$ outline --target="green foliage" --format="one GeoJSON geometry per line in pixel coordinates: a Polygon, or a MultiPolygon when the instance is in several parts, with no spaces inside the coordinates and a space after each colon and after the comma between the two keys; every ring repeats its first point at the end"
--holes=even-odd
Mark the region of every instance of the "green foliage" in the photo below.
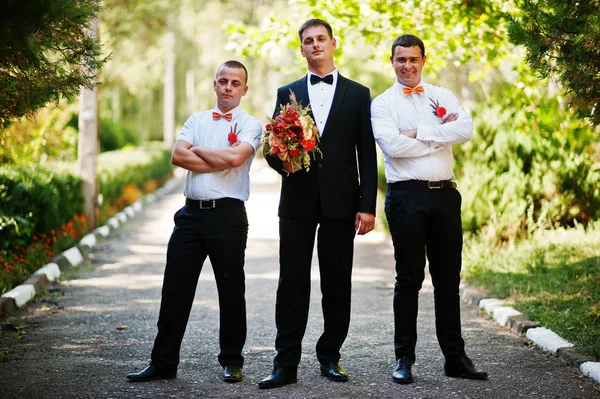
{"type": "MultiPolygon", "coordinates": [[[[100,152],[114,151],[122,148],[128,145],[135,146],[139,144],[140,138],[130,129],[122,124],[116,123],[109,119],[105,118],[101,118],[100,121],[99,131],[100,141],[100,152]]],[[[78,115],[74,114],[68,124],[69,127],[73,127],[78,130],[78,115]]]]}
{"type": "MultiPolygon", "coordinates": [[[[271,12],[257,25],[244,24],[237,20],[226,21],[225,26],[235,51],[244,56],[281,59],[280,52],[282,47],[296,50],[297,60],[301,61],[298,49],[299,43],[297,32],[302,22],[310,18],[322,18],[331,24],[339,45],[336,55],[336,64],[344,65],[349,58],[389,60],[392,43],[397,36],[406,33],[416,34],[424,40],[427,54],[433,54],[427,66],[437,73],[454,63],[461,65],[471,61],[482,65],[497,64],[505,53],[507,40],[504,34],[506,21],[505,13],[511,10],[511,2],[497,0],[479,1],[409,0],[398,2],[391,2],[387,0],[330,0],[324,8],[317,0],[298,0],[290,7],[271,7],[271,12]],[[346,51],[351,45],[355,47],[361,43],[367,44],[358,51],[346,51]]],[[[281,68],[286,65],[277,65],[281,68]]]]}
{"type": "MultiPolygon", "coordinates": [[[[127,161],[122,161],[111,167],[102,167],[99,173],[99,190],[103,197],[103,203],[109,205],[114,204],[116,200],[122,197],[127,186],[133,184],[139,189],[143,191],[144,186],[148,181],[156,180],[162,182],[172,174],[171,154],[170,150],[163,149],[161,150],[144,151],[141,155],[139,152],[125,150],[113,153],[106,153],[107,157],[102,160],[103,163],[117,156],[122,159],[126,157],[127,161]]],[[[104,164],[108,166],[109,162],[104,164]]]]}
{"type": "Polygon", "coordinates": [[[73,105],[63,104],[63,106],[54,108],[44,108],[36,112],[34,116],[27,118],[22,118],[0,133],[0,164],[10,164],[29,165],[33,163],[43,163],[48,160],[62,160],[67,161],[76,159],[77,153],[77,124],[73,127],[68,125],[71,112],[76,112],[73,105]]]}
{"type": "Polygon", "coordinates": [[[98,0],[31,0],[23,2],[9,0],[1,3],[0,10],[0,131],[8,126],[17,118],[28,115],[52,101],[57,101],[62,97],[69,98],[79,93],[82,86],[90,87],[96,83],[96,75],[93,71],[98,69],[105,61],[99,60],[100,50],[98,41],[86,35],[85,28],[99,9],[98,0]]]}
{"type": "Polygon", "coordinates": [[[500,241],[526,237],[537,230],[562,226],[571,226],[577,223],[587,224],[600,217],[600,171],[594,167],[593,145],[597,132],[574,117],[572,110],[564,110],[558,97],[541,96],[531,103],[536,104],[515,110],[500,104],[492,107],[480,105],[474,114],[475,129],[473,139],[469,142],[456,147],[457,169],[463,201],[463,225],[466,231],[490,234],[500,241]]]}
{"type": "Polygon", "coordinates": [[[509,37],[512,43],[527,47],[527,63],[542,76],[556,78],[563,84],[570,96],[571,102],[581,116],[589,118],[592,124],[600,126],[600,53],[600,2],[596,0],[579,1],[575,2],[559,0],[516,0],[521,11],[511,18],[508,28],[509,37]]]}
{"type": "Polygon", "coordinates": [[[21,246],[31,242],[31,234],[47,233],[70,220],[74,214],[82,212],[83,202],[81,187],[81,178],[65,173],[57,173],[49,169],[37,166],[23,167],[13,167],[1,166],[0,171],[0,230],[0,250],[4,250],[13,245],[21,246]]]}
{"type": "Polygon", "coordinates": [[[472,237],[465,241],[463,277],[468,283],[485,288],[493,296],[505,299],[515,303],[515,308],[522,312],[530,319],[556,332],[562,337],[600,359],[600,283],[600,222],[596,221],[585,228],[579,224],[576,228],[540,231],[524,241],[499,247],[481,237],[472,237]]]}

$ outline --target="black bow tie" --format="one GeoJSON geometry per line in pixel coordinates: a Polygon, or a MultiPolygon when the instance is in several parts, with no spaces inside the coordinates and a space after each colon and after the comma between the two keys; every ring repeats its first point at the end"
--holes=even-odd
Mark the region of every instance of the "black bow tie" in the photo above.
{"type": "Polygon", "coordinates": [[[333,75],[327,75],[324,77],[320,77],[316,75],[312,74],[311,73],[310,80],[311,84],[313,85],[318,83],[322,81],[327,84],[333,84],[333,79],[334,81],[333,75]]]}

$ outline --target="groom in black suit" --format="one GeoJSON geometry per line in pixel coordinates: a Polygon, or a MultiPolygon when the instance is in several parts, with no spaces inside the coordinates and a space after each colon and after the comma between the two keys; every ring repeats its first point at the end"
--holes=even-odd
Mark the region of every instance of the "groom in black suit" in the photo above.
{"type": "Polygon", "coordinates": [[[316,352],[322,375],[333,381],[346,382],[349,376],[340,365],[340,349],[348,333],[351,309],[351,279],[354,237],[368,233],[374,228],[377,187],[377,158],[370,118],[370,94],[369,89],[340,75],[334,66],[333,53],[337,45],[330,25],[323,20],[311,19],[303,24],[299,31],[301,53],[307,60],[308,74],[301,79],[279,89],[274,117],[279,113],[280,105],[290,103],[290,90],[294,92],[299,103],[311,107],[311,114],[321,136],[320,147],[322,155],[311,160],[309,172],[303,169],[292,174],[290,163],[268,155],[267,160],[272,168],[282,175],[281,197],[279,206],[280,260],[280,274],[276,304],[276,318],[277,334],[275,345],[277,351],[272,374],[259,382],[259,388],[273,388],[296,382],[301,353],[301,343],[306,328],[309,310],[311,262],[316,233],[324,320],[324,331],[316,344],[316,352]]]}

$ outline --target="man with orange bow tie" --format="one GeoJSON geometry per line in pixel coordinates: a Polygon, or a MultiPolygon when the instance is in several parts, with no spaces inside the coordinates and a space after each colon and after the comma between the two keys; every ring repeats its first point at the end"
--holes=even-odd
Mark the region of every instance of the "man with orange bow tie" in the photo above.
{"type": "Polygon", "coordinates": [[[187,120],[173,147],[172,163],[188,170],[184,188],[185,204],[174,216],[175,226],[168,245],[157,334],[152,352],[150,365],[140,372],[126,375],[130,381],[140,382],[176,378],[180,348],[193,302],[200,273],[206,257],[210,258],[218,290],[220,314],[220,353],[217,358],[224,369],[223,380],[227,382],[240,382],[243,378],[243,361],[242,350],[246,337],[246,315],[244,263],[248,224],[244,202],[249,198],[249,171],[255,152],[259,145],[262,128],[260,121],[241,109],[239,105],[242,97],[248,92],[246,67],[238,61],[227,61],[219,67],[213,85],[217,98],[215,109],[195,113],[187,120]]]}
{"type": "Polygon", "coordinates": [[[405,384],[413,382],[412,366],[415,361],[415,349],[417,338],[418,295],[425,277],[424,271],[427,259],[434,290],[437,338],[445,359],[444,369],[447,376],[474,379],[487,379],[487,373],[477,369],[466,355],[464,342],[461,333],[459,291],[462,245],[461,198],[454,181],[452,145],[469,141],[472,134],[472,121],[450,90],[423,82],[421,76],[426,60],[424,44],[418,37],[409,34],[398,37],[393,43],[390,60],[397,78],[393,86],[372,101],[371,114],[374,136],[384,155],[385,173],[388,186],[385,204],[385,210],[395,250],[396,281],[393,300],[395,333],[394,338],[396,366],[392,376],[394,382],[405,384]]]}

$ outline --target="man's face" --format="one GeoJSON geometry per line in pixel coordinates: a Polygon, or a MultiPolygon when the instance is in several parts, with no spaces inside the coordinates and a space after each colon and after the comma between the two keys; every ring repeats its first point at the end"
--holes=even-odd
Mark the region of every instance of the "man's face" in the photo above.
{"type": "Polygon", "coordinates": [[[393,66],[399,83],[408,87],[416,87],[421,81],[421,74],[427,58],[421,54],[420,46],[405,47],[397,46],[394,51],[394,56],[389,58],[393,66]]]}
{"type": "Polygon", "coordinates": [[[242,97],[246,95],[248,88],[246,85],[246,78],[244,70],[241,68],[231,68],[223,65],[219,70],[215,79],[213,86],[217,96],[217,101],[219,109],[223,112],[226,112],[238,106],[242,97]]]}
{"type": "Polygon", "coordinates": [[[307,27],[302,34],[302,40],[300,48],[302,56],[306,58],[309,65],[317,65],[329,62],[333,62],[333,52],[336,48],[336,40],[330,37],[326,27],[321,25],[307,27]]]}

